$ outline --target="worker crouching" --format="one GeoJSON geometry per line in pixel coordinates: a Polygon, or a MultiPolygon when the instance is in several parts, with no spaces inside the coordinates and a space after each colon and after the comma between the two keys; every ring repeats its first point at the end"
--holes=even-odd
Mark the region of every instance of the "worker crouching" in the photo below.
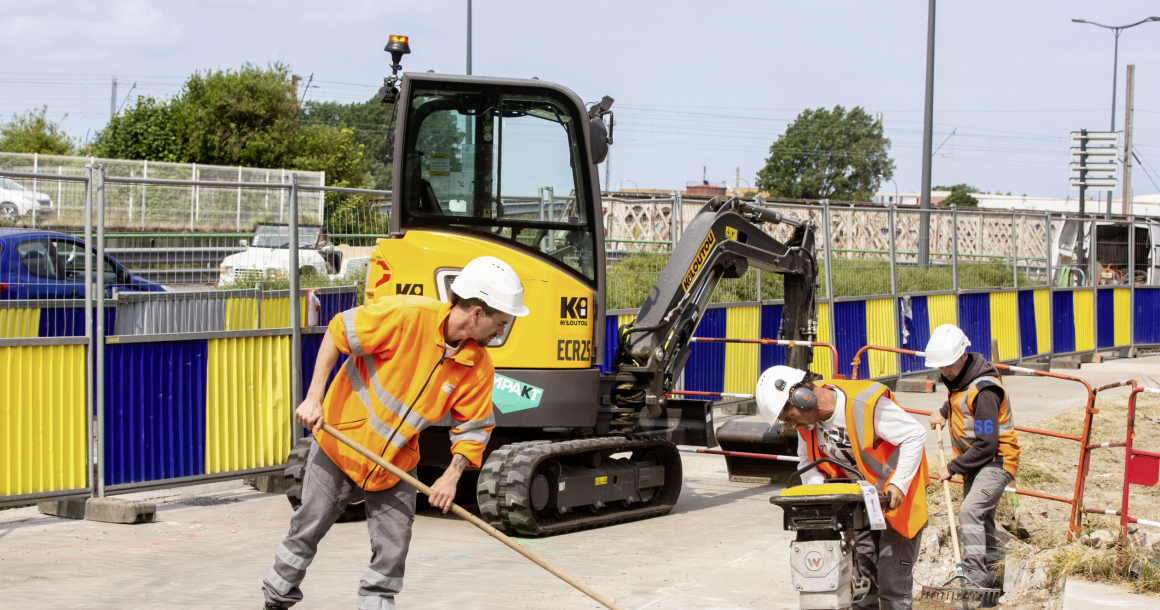
{"type": "Polygon", "coordinates": [[[939,482],[958,474],[964,477],[964,498],[959,515],[963,546],[963,563],[965,575],[981,588],[991,588],[995,578],[993,570],[1000,558],[1000,546],[996,537],[995,512],[1000,498],[1017,473],[1020,451],[1013,415],[1007,393],[993,364],[979,354],[965,351],[970,342],[958,326],[947,324],[935,329],[926,348],[926,366],[940,369],[942,383],[948,388],[948,400],[939,411],[930,416],[931,429],[949,422],[950,435],[955,458],[939,471],[939,482]]]}
{"type": "Polygon", "coordinates": [[[358,591],[358,609],[395,609],[394,597],[401,589],[415,511],[416,490],[327,434],[318,432],[323,421],[413,476],[419,459],[418,436],[423,429],[449,416],[452,462],[432,487],[431,504],[448,512],[462,471],[469,465],[478,467],[495,422],[492,410],[493,366],[485,346],[516,316],[527,315],[521,282],[509,265],[493,257],[481,257],[468,263],[451,285],[451,304],[420,296],[390,296],[344,312],[332,320],[322,342],[309,392],[295,413],[295,420],[313,430],[317,441],[308,458],[302,492],[302,505],[291,518],[290,531],[277,549],[273,567],[263,582],[266,610],[285,609],[304,598],[300,586],[320,541],[341,514],[355,486],[365,490],[365,507],[372,548],[372,560],[361,576],[358,591]],[[341,353],[348,356],[328,391],[325,384],[341,353]]]}
{"type": "Polygon", "coordinates": [[[855,548],[857,572],[870,580],[870,592],[853,607],[861,609],[910,610],[913,602],[912,569],[918,555],[922,532],[927,522],[925,489],[929,481],[924,448],[926,433],[922,426],[895,404],[888,389],[879,383],[867,381],[824,380],[813,383],[805,380],[806,372],[786,366],[775,366],[765,371],[757,382],[756,399],[760,413],[769,422],[779,421],[798,428],[798,455],[801,468],[825,456],[843,464],[842,470],[827,462],[802,474],[802,485],[819,484],[830,478],[844,478],[843,470],[858,474],[891,500],[885,510],[886,529],[857,532],[855,548]]]}

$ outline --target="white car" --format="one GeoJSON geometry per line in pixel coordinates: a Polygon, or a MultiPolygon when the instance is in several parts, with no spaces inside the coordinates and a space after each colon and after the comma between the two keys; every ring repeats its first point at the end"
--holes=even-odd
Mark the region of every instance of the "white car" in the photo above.
{"type": "Polygon", "coordinates": [[[46,194],[26,189],[20,184],[10,179],[0,177],[0,221],[16,222],[22,217],[36,213],[40,215],[50,214],[54,209],[53,203],[50,197],[46,194]]]}
{"type": "MultiPolygon", "coordinates": [[[[289,274],[289,227],[285,225],[259,225],[252,241],[240,240],[241,245],[247,250],[226,257],[220,265],[220,287],[237,283],[250,284],[265,280],[287,278],[289,274]]],[[[341,257],[327,241],[325,233],[318,226],[299,226],[299,268],[301,277],[332,277],[335,273],[335,266],[341,257]]]]}

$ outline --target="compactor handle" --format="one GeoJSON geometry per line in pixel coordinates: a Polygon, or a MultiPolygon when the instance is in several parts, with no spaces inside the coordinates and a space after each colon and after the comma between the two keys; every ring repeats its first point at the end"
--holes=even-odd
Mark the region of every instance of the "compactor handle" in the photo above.
{"type": "Polygon", "coordinates": [[[859,480],[864,480],[864,477],[856,469],[852,471],[848,469],[848,465],[839,462],[832,458],[827,457],[823,457],[794,472],[787,480],[787,486],[794,479],[814,468],[818,465],[824,463],[830,463],[851,474],[859,480]]]}

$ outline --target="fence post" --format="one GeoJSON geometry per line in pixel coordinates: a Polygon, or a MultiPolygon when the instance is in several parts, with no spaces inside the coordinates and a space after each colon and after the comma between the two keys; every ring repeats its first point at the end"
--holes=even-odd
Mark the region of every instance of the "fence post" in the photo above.
{"type": "MultiPolygon", "coordinates": [[[[290,350],[291,370],[291,414],[302,401],[301,346],[301,310],[299,296],[299,263],[298,240],[299,226],[298,201],[299,197],[297,173],[291,173],[289,226],[290,238],[289,246],[290,284],[290,324],[292,329],[290,350]]],[[[292,442],[296,443],[301,438],[302,430],[291,418],[292,442]]]]}
{"type": "MultiPolygon", "coordinates": [[[[190,230],[192,233],[195,229],[196,186],[191,186],[190,213],[190,230]]],[[[196,181],[196,162],[191,165],[191,180],[196,181]]]]}
{"type": "MultiPolygon", "coordinates": [[[[1048,305],[1049,319],[1053,320],[1054,298],[1053,262],[1052,245],[1052,225],[1051,214],[1048,210],[1045,215],[1046,219],[1046,265],[1047,275],[1046,282],[1048,293],[1048,305]]],[[[1054,322],[1050,334],[1050,352],[1048,356],[1049,363],[1054,351],[1054,322]]]]}
{"type": "MultiPolygon", "coordinates": [[[[957,296],[960,286],[959,279],[958,258],[959,260],[958,241],[957,205],[951,205],[952,231],[952,246],[951,250],[952,266],[952,287],[957,296]]],[[[981,240],[981,234],[978,239],[981,240]]]]}
{"type": "Polygon", "coordinates": [[[84,201],[84,245],[85,249],[84,266],[84,281],[85,285],[84,296],[84,330],[88,343],[86,350],[85,391],[86,446],[88,455],[86,485],[96,493],[97,461],[95,446],[93,414],[94,394],[94,359],[96,347],[92,316],[93,306],[93,236],[93,164],[85,164],[84,201]]]}
{"type": "Polygon", "coordinates": [[[825,267],[825,282],[827,294],[829,330],[830,341],[836,343],[836,336],[833,283],[833,269],[830,242],[831,242],[831,230],[830,203],[829,199],[822,199],[823,243],[825,267]]]}
{"type": "MultiPolygon", "coordinates": [[[[896,331],[895,346],[902,347],[903,320],[899,310],[899,300],[897,274],[896,227],[896,203],[892,203],[887,206],[889,239],[889,256],[892,305],[896,331]]],[[[901,354],[895,352],[897,378],[901,379],[901,354]]]]}
{"type": "MultiPolygon", "coordinates": [[[[62,190],[63,180],[58,180],[57,182],[58,190],[56,202],[57,220],[61,220],[62,208],[62,190]]],[[[58,164],[58,176],[63,175],[63,166],[58,164]]]]}
{"type": "MultiPolygon", "coordinates": [[[[145,215],[147,196],[147,191],[148,185],[143,183],[142,188],[142,195],[140,208],[141,222],[141,230],[145,231],[145,215]]],[[[143,178],[148,179],[148,160],[144,160],[143,178]]]]}
{"type": "Polygon", "coordinates": [[[1012,226],[1011,230],[1012,248],[1013,285],[1017,293],[1019,288],[1018,273],[1018,246],[1017,215],[1013,210],[1012,215],[1012,226]]]}
{"type": "Polygon", "coordinates": [[[105,402],[104,392],[105,340],[104,248],[105,240],[104,210],[105,194],[105,165],[96,165],[96,184],[96,263],[94,267],[96,278],[96,290],[95,333],[92,343],[95,354],[95,386],[94,395],[96,404],[97,429],[94,462],[97,468],[96,489],[96,497],[104,497],[104,474],[103,470],[105,402]]]}
{"type": "MultiPolygon", "coordinates": [[[[32,227],[36,229],[37,223],[37,217],[39,214],[39,202],[35,200],[35,195],[34,196],[34,201],[33,210],[31,215],[32,223],[32,227]]],[[[34,162],[33,173],[38,173],[38,153],[34,153],[34,162]]],[[[34,194],[38,191],[38,180],[33,177],[32,184],[34,194]]]]}
{"type": "MultiPolygon", "coordinates": [[[[240,232],[240,225],[241,205],[242,193],[240,185],[237,189],[236,218],[236,231],[240,232]]],[[[238,183],[242,182],[242,167],[238,166],[238,183]]]]}
{"type": "MultiPolygon", "coordinates": [[[[1092,215],[1090,222],[1089,253],[1088,270],[1089,284],[1093,301],[1092,305],[1093,355],[1099,352],[1098,307],[1098,290],[1099,270],[1096,234],[1096,215],[1092,215]]],[[[1081,233],[1083,228],[1081,223],[1081,233]]]]}
{"type": "Polygon", "coordinates": [[[1128,352],[1129,357],[1135,357],[1134,344],[1135,346],[1135,336],[1134,317],[1136,293],[1135,268],[1135,222],[1134,215],[1128,216],[1128,279],[1130,292],[1128,318],[1129,339],[1128,352]]]}

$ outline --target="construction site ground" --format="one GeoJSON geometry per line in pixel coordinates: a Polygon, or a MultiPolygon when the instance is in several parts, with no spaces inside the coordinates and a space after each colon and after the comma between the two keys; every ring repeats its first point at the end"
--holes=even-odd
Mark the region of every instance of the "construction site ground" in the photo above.
{"type": "MultiPolygon", "coordinates": [[[[261,582],[288,527],[291,509],[283,496],[260,493],[235,481],[129,495],[158,503],[156,524],[118,525],[46,517],[30,507],[0,511],[0,598],[5,608],[79,607],[90,608],[261,608],[261,582]]],[[[778,487],[728,481],[723,457],[683,453],[686,481],[678,504],[668,516],[524,542],[548,560],[631,610],[672,609],[798,608],[786,558],[791,534],[782,530],[781,512],[767,501],[778,487]]],[[[397,599],[400,608],[521,609],[599,608],[599,605],[460,519],[428,510],[417,515],[403,592],[397,599]]],[[[354,608],[359,578],[371,552],[364,522],[336,524],[324,541],[302,587],[307,598],[297,608],[354,608]]],[[[1078,384],[1023,376],[1006,378],[1019,425],[1036,425],[1083,406],[1085,398],[1078,384]]],[[[1154,387],[1160,379],[1160,356],[1084,364],[1081,371],[1059,371],[1087,378],[1094,386],[1135,377],[1154,387]]],[[[946,394],[899,394],[904,406],[931,410],[940,406],[946,394]]],[[[1160,423],[1139,424],[1138,434],[1153,451],[1160,443],[1160,423]]],[[[1122,473],[1122,450],[1108,450],[1107,467],[1120,474],[1103,477],[1111,488],[1122,473]]],[[[1033,444],[1035,451],[1058,451],[1060,473],[1075,462],[1078,452],[1033,444]]],[[[1140,506],[1141,516],[1160,517],[1153,506],[1140,506]]],[[[1160,420],[1160,407],[1152,406],[1143,416],[1160,420]]],[[[1108,429],[1120,429],[1122,441],[1123,414],[1108,429]]],[[[1117,388],[1107,398],[1125,397],[1128,392],[1117,388]]],[[[1069,480],[1044,483],[1070,489],[1069,480]]],[[[1159,597],[1143,598],[1160,608],[1159,597]]]]}

